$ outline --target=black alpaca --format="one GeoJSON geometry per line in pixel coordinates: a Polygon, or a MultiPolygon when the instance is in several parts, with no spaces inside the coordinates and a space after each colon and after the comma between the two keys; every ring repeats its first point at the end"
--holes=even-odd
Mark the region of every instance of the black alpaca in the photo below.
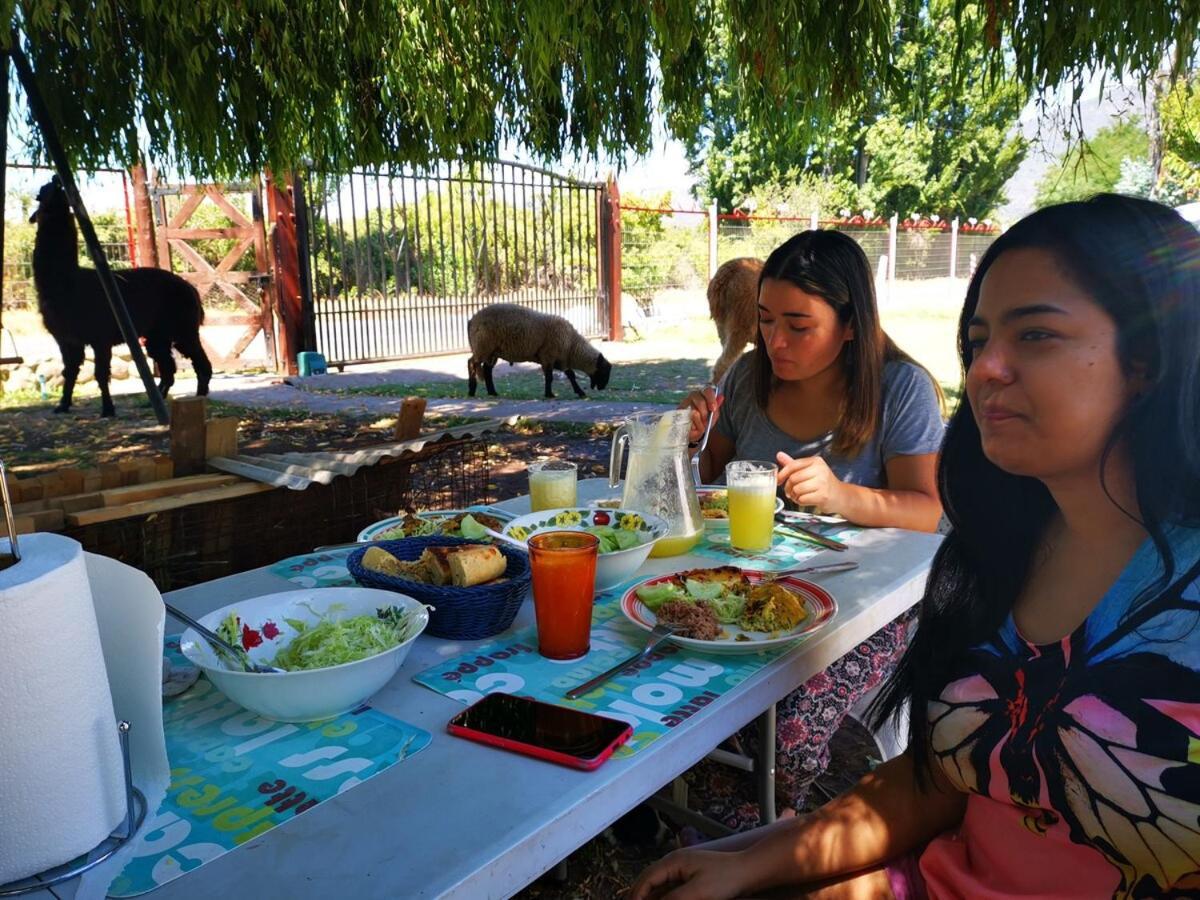
{"type": "MultiPolygon", "coordinates": [[[[88,345],[93,348],[95,377],[102,396],[102,416],[115,415],[109,389],[112,347],[125,342],[94,269],[79,266],[75,221],[58,177],[40,188],[37,207],[30,221],[38,223],[33,254],[33,270],[40,311],[45,326],[59,346],[64,365],[62,398],[55,411],[64,413],[71,407],[73,390],[88,345]]],[[[198,337],[204,315],[198,290],[181,277],[156,267],[113,272],[138,335],[144,339],[146,352],[158,365],[160,376],[159,390],[165,396],[175,381],[176,366],[171,351],[172,345],[193,364],[198,380],[197,395],[206,396],[213,370],[198,337]]]]}

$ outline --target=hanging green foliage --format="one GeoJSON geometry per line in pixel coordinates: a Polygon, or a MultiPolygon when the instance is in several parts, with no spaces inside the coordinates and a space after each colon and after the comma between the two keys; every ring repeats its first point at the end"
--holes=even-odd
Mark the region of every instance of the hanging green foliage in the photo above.
{"type": "MultiPolygon", "coordinates": [[[[324,168],[493,156],[510,143],[541,159],[648,151],[656,104],[674,135],[686,138],[699,128],[721,64],[727,65],[750,127],[789,138],[812,133],[879,90],[908,91],[917,104],[920,81],[894,57],[897,27],[924,7],[921,0],[477,0],[30,0],[0,2],[27,52],[73,163],[83,167],[132,162],[142,153],[159,166],[183,170],[195,177],[231,177],[264,167],[286,170],[307,159],[324,168]],[[712,52],[716,23],[723,22],[732,40],[727,56],[712,52]]],[[[1041,89],[1081,78],[1094,67],[1134,74],[1153,71],[1169,46],[1180,60],[1193,56],[1200,33],[1200,6],[1193,0],[1158,0],[1148,3],[987,0],[984,18],[958,16],[960,45],[987,48],[985,69],[999,71],[1008,63],[1026,89],[1041,89]]]]}

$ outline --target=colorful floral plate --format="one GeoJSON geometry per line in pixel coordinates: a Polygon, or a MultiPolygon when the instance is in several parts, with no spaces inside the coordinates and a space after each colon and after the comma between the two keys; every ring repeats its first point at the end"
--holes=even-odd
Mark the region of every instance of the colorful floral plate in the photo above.
{"type": "Polygon", "coordinates": [[[640,544],[630,548],[602,554],[597,559],[596,592],[604,591],[634,576],[649,555],[654,543],[668,532],[669,526],[665,520],[652,514],[626,509],[601,509],[572,507],[544,510],[515,518],[503,528],[504,533],[522,541],[539,532],[561,530],[581,530],[590,526],[605,526],[631,531],[637,535],[640,544]]]}
{"type": "MultiPolygon", "coordinates": [[[[735,654],[756,652],[785,645],[810,635],[826,625],[837,611],[837,602],[830,593],[820,586],[793,576],[785,576],[777,582],[800,597],[808,613],[807,617],[793,629],[779,634],[744,630],[735,625],[722,625],[723,630],[729,637],[709,641],[672,635],[669,640],[687,649],[710,654],[735,654]]],[[[657,623],[657,617],[639,599],[636,592],[640,588],[671,579],[673,575],[654,577],[631,587],[621,599],[621,611],[631,622],[650,632],[657,623]]],[[[774,576],[769,573],[754,571],[742,572],[752,584],[774,576]]]]}

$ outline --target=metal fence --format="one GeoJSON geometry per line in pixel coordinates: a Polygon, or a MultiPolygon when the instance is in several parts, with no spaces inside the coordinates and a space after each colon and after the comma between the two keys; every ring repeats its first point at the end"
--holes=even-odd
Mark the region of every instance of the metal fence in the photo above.
{"type": "Polygon", "coordinates": [[[714,211],[622,206],[622,289],[627,307],[632,298],[637,309],[622,309],[627,321],[642,316],[707,315],[707,307],[693,296],[706,288],[711,270],[736,257],[766,258],[773,249],[798,232],[815,227],[841,230],[860,243],[882,288],[899,281],[912,282],[967,278],[999,232],[970,223],[881,221],[823,220],[817,217],[717,215],[714,211]]]}
{"type": "Polygon", "coordinates": [[[309,174],[305,180],[307,254],[316,345],[332,365],[404,358],[467,350],[467,320],[484,305],[508,301],[564,317],[589,338],[608,333],[609,299],[602,285],[599,245],[601,186],[512,162],[448,163],[429,169],[391,169],[336,175],[309,174]]]}
{"type": "MultiPolygon", "coordinates": [[[[10,309],[30,308],[37,305],[32,270],[32,252],[36,226],[28,221],[35,206],[38,188],[52,177],[54,169],[22,162],[8,162],[3,271],[3,307],[10,309]]],[[[125,171],[108,168],[78,175],[78,184],[82,198],[92,216],[95,229],[109,263],[115,268],[127,268],[133,265],[131,256],[134,233],[125,171]]],[[[78,253],[81,265],[92,265],[83,242],[78,240],[78,253]]]]}

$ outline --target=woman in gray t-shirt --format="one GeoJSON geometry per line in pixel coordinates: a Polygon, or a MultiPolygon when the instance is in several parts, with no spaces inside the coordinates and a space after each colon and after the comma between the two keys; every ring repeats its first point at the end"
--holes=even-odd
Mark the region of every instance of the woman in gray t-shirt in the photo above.
{"type": "MultiPolygon", "coordinates": [[[[831,231],[809,231],[795,236],[772,252],[763,269],[758,300],[759,330],[754,351],[743,356],[727,373],[719,400],[710,391],[692,393],[684,405],[693,408],[692,441],[698,440],[711,407],[719,411],[700,466],[707,482],[722,479],[725,465],[733,459],[775,460],[780,466],[779,489],[790,502],[842,515],[858,524],[934,531],[941,512],[934,471],[943,433],[939,393],[930,375],[895,346],[880,328],[869,264],[859,245],[846,235],[831,231]]],[[[901,617],[846,654],[777,704],[777,784],[780,800],[798,811],[810,787],[828,764],[830,739],[853,704],[889,674],[906,643],[906,617],[901,617]]],[[[738,830],[759,824],[753,786],[748,779],[732,788],[730,774],[706,762],[688,773],[689,785],[703,812],[738,830]]],[[[754,752],[758,730],[749,726],[736,737],[747,751],[754,752]]]]}
{"type": "Polygon", "coordinates": [[[814,506],[862,525],[935,531],[941,512],[936,485],[936,460],[943,429],[938,388],[929,374],[900,350],[880,328],[870,267],[858,243],[838,231],[808,231],[795,236],[771,253],[762,271],[758,301],[759,328],[754,351],[743,356],[726,375],[720,397],[711,390],[691,393],[683,405],[693,408],[692,441],[699,439],[711,408],[716,410],[714,428],[700,462],[705,482],[722,481],[725,465],[734,458],[777,461],[781,494],[799,506],[814,506]]]}

